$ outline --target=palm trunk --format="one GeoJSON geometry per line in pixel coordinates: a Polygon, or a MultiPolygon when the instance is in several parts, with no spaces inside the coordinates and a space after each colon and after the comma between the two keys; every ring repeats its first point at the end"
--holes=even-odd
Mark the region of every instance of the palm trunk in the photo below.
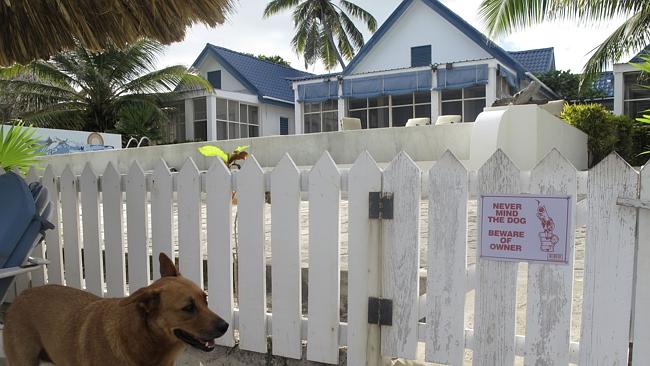
{"type": "MultiPolygon", "coordinates": [[[[330,45],[333,50],[338,61],[342,69],[345,69],[346,66],[338,49],[335,44],[332,32],[328,32],[328,38],[330,45]]],[[[326,17],[321,4],[321,23],[324,28],[326,24],[326,17]]]]}

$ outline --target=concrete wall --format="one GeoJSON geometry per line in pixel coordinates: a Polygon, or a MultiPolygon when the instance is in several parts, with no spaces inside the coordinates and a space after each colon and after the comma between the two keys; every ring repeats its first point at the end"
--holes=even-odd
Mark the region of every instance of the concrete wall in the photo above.
{"type": "Polygon", "coordinates": [[[381,70],[409,67],[411,66],[411,47],[428,45],[432,45],[432,63],[442,63],[492,58],[487,52],[420,0],[416,0],[409,7],[365,56],[351,72],[355,74],[381,70]]]}
{"type": "Polygon", "coordinates": [[[470,159],[470,168],[475,169],[481,166],[497,148],[501,148],[521,170],[531,170],[552,148],[556,148],[565,157],[579,170],[587,169],[587,135],[544,110],[535,105],[522,105],[496,108],[488,108],[478,116],[472,135],[470,159]]]}
{"type": "MultiPolygon", "coordinates": [[[[278,136],[209,142],[227,151],[231,151],[239,145],[250,145],[249,151],[253,153],[263,167],[274,167],[287,152],[299,166],[311,166],[318,160],[324,151],[329,151],[337,164],[352,164],[361,152],[367,149],[378,162],[389,162],[403,149],[416,161],[430,161],[438,159],[448,148],[461,160],[468,160],[470,155],[470,140],[473,123],[440,126],[426,126],[403,128],[390,128],[301,135],[278,136]]],[[[192,157],[200,169],[207,169],[212,162],[211,158],[206,158],[198,153],[197,148],[208,143],[186,143],[184,144],[157,146],[135,149],[99,152],[43,158],[44,164],[52,164],[56,174],[60,174],[67,164],[71,164],[74,173],[80,174],[86,163],[90,162],[95,172],[102,172],[110,161],[122,172],[126,172],[133,161],[137,160],[145,170],[152,170],[155,163],[162,157],[172,167],[180,169],[187,157],[192,157]]]]}

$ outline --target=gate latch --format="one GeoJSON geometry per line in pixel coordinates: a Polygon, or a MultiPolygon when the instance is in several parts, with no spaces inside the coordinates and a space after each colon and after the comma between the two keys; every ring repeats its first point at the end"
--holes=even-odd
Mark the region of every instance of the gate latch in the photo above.
{"type": "Polygon", "coordinates": [[[373,297],[369,297],[368,302],[368,323],[373,324],[387,326],[392,326],[392,307],[393,303],[391,299],[386,299],[373,297]]]}
{"type": "Polygon", "coordinates": [[[369,219],[384,219],[393,220],[393,192],[369,192],[369,219]]]}

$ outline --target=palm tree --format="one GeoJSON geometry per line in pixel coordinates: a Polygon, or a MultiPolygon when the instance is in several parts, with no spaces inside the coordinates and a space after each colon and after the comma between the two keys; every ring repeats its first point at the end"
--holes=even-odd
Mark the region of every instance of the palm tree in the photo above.
{"type": "Polygon", "coordinates": [[[321,60],[327,69],[333,69],[337,63],[343,68],[345,68],[344,58],[349,61],[364,44],[364,37],[350,17],[351,16],[362,20],[371,32],[375,32],[377,25],[375,18],[367,11],[347,0],[338,0],[336,4],[333,0],[272,0],[267,5],[264,11],[264,17],[268,17],[281,11],[293,8],[293,19],[296,33],[291,42],[294,49],[297,53],[302,54],[305,60],[305,67],[321,60]]]}
{"type": "Polygon", "coordinates": [[[482,0],[479,12],[486,23],[490,36],[500,36],[531,25],[538,24],[546,20],[574,20],[581,24],[608,22],[617,16],[626,16],[626,21],[620,26],[598,46],[584,68],[584,76],[590,76],[606,68],[609,63],[617,61],[628,52],[638,51],[650,43],[650,0],[494,0],[482,0]]]}
{"type": "Polygon", "coordinates": [[[141,40],[122,49],[112,47],[100,52],[92,52],[80,46],[70,51],[59,54],[46,61],[35,61],[26,65],[16,65],[0,69],[0,94],[6,98],[27,101],[30,108],[19,113],[18,117],[36,126],[45,127],[79,129],[101,132],[114,129],[120,110],[135,103],[141,103],[159,110],[162,101],[170,97],[175,87],[182,83],[186,87],[212,89],[205,79],[191,73],[183,66],[171,66],[158,70],[154,70],[156,60],[163,50],[163,45],[157,41],[141,40]]]}

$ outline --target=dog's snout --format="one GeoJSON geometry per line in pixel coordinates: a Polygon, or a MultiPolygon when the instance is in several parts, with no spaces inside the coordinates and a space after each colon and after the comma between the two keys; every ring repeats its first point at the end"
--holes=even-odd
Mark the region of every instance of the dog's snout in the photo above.
{"type": "Polygon", "coordinates": [[[220,336],[224,334],[228,329],[229,328],[229,324],[222,319],[219,319],[215,321],[214,328],[219,335],[220,336]]]}

